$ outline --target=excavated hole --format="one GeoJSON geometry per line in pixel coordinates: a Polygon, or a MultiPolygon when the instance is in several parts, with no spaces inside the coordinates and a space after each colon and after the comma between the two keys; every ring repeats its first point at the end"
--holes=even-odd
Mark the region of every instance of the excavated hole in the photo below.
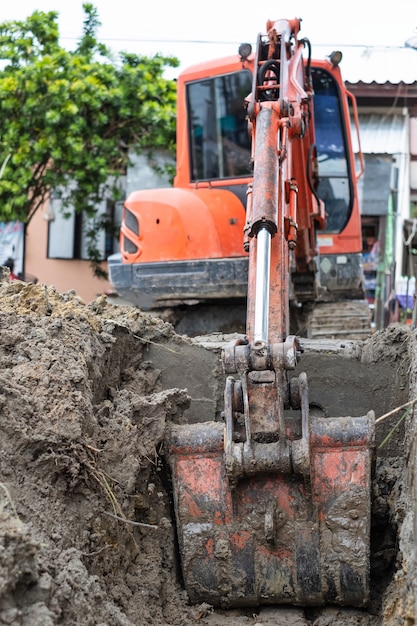
{"type": "MultiPolygon", "coordinates": [[[[410,357],[407,345],[410,336],[405,330],[393,328],[363,344],[359,342],[323,342],[305,341],[305,352],[293,375],[298,376],[301,371],[307,372],[311,417],[362,416],[373,410],[377,419],[408,401],[410,392],[410,357]]],[[[404,457],[406,430],[403,422],[398,424],[401,412],[385,419],[376,426],[375,460],[372,484],[371,539],[370,571],[371,579],[371,600],[368,610],[358,610],[358,615],[369,615],[375,625],[382,616],[384,594],[387,593],[402,565],[402,555],[399,545],[399,536],[404,515],[403,508],[398,502],[404,489],[404,457]]],[[[306,608],[304,615],[308,623],[320,624],[323,609],[306,608]]],[[[223,391],[223,376],[220,371],[218,378],[220,382],[213,398],[213,404],[221,411],[221,398],[219,394],[223,391]]],[[[202,421],[192,403],[188,417],[189,421],[202,421]]],[[[339,617],[341,625],[344,620],[339,617]]]]}
{"type": "MultiPolygon", "coordinates": [[[[408,354],[405,343],[406,336],[398,329],[393,329],[384,335],[374,337],[364,346],[350,342],[319,345],[313,342],[306,345],[306,351],[297,369],[306,372],[308,378],[310,407],[313,407],[312,416],[355,416],[366,415],[368,411],[373,410],[377,419],[408,401],[410,391],[408,354]]],[[[405,430],[404,423],[398,424],[402,414],[401,410],[376,425],[375,456],[371,497],[370,580],[371,594],[370,613],[380,612],[383,595],[400,566],[399,531],[402,521],[398,499],[403,491],[404,471],[405,430]]]]}

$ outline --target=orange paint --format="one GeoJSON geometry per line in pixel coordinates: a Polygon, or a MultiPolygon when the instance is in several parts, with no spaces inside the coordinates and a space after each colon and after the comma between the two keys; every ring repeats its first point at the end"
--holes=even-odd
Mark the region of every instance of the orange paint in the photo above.
{"type": "Polygon", "coordinates": [[[252,537],[252,533],[248,531],[241,531],[239,532],[235,532],[231,534],[230,539],[231,544],[238,550],[243,550],[251,539],[252,537]]]}

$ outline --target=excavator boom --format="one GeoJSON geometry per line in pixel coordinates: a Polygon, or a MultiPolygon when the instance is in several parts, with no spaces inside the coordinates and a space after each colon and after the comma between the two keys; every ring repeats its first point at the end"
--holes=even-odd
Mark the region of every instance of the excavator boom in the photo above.
{"type": "Polygon", "coordinates": [[[226,378],[224,401],[224,424],[214,422],[172,427],[169,444],[178,532],[184,579],[191,600],[227,607],[277,603],[319,605],[331,603],[364,607],[369,597],[370,492],[374,434],[374,415],[327,418],[310,415],[307,376],[303,373],[290,378],[303,352],[297,337],[289,334],[289,307],[292,264],[309,264],[315,255],[315,240],[300,235],[299,220],[308,232],[325,225],[324,207],[311,181],[315,165],[314,136],[311,78],[301,55],[307,42],[298,40],[299,19],[268,22],[266,33],[258,36],[252,91],[247,103],[254,169],[249,189],[244,243],[248,251],[248,298],[246,338],[226,346],[221,357],[226,378]]]}

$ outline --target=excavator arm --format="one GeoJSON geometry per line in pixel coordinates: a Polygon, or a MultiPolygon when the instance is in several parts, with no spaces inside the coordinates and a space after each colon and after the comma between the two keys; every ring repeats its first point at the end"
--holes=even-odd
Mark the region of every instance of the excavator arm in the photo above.
{"type": "Polygon", "coordinates": [[[373,413],[360,417],[311,417],[306,374],[289,378],[301,357],[301,347],[297,337],[289,335],[289,311],[291,263],[309,264],[315,255],[314,228],[324,223],[324,208],[317,198],[312,180],[314,165],[314,131],[310,109],[311,85],[301,54],[306,42],[298,42],[299,20],[268,22],[266,34],[258,37],[252,94],[248,99],[248,115],[252,138],[253,183],[249,186],[245,244],[249,252],[247,337],[224,348],[222,359],[226,376],[224,424],[212,422],[173,427],[170,437],[170,452],[179,540],[185,584],[191,600],[227,607],[266,603],[367,605],[369,590],[370,489],[374,432],[373,413]]]}

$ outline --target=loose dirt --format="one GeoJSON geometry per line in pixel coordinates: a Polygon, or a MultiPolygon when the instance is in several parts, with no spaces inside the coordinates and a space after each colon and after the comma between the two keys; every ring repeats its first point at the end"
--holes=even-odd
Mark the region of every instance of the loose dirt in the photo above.
{"type": "MultiPolygon", "coordinates": [[[[111,305],[102,297],[86,306],[74,293],[58,294],[53,287],[29,285],[3,277],[0,287],[0,418],[0,624],[15,626],[102,626],[275,625],[297,626],[414,624],[415,583],[414,510],[417,499],[413,460],[416,453],[416,428],[413,410],[398,424],[402,411],[381,422],[379,445],[388,437],[378,457],[373,490],[372,599],[370,609],[268,607],[257,610],[219,611],[205,604],[190,606],[182,584],[164,444],[168,424],[220,418],[222,378],[217,344],[208,349],[187,338],[176,335],[170,325],[130,307],[111,305]]],[[[415,332],[394,327],[362,343],[326,348],[319,358],[345,360],[350,372],[358,367],[358,403],[375,403],[380,414],[416,395],[417,349],[415,332]],[[369,379],[360,380],[368,371],[369,379]]],[[[310,354],[313,395],[320,396],[317,367],[313,348],[310,354]]],[[[339,390],[323,398],[329,407],[342,392],[343,382],[339,376],[339,390]]]]}

